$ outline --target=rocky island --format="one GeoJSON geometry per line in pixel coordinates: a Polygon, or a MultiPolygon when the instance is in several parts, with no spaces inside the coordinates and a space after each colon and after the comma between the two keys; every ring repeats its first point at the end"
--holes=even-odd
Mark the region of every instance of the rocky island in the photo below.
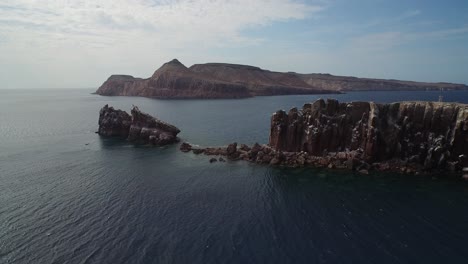
{"type": "Polygon", "coordinates": [[[140,111],[135,105],[131,111],[131,115],[124,111],[105,105],[100,111],[99,120],[99,125],[98,134],[105,137],[117,137],[125,139],[131,142],[143,144],[149,144],[157,146],[161,146],[179,142],[177,135],[180,131],[178,128],[140,111]]]}
{"type": "Polygon", "coordinates": [[[256,75],[246,81],[228,79],[213,75],[195,66],[188,68],[176,59],[166,63],[161,67],[149,78],[145,79],[137,78],[127,75],[113,75],[99,87],[95,94],[111,96],[139,96],[164,99],[188,99],[245,98],[260,95],[314,94],[327,93],[336,93],[336,91],[322,90],[311,86],[298,77],[292,74],[280,73],[276,73],[265,71],[255,67],[239,65],[229,65],[229,68],[245,68],[256,75]]]}
{"type": "Polygon", "coordinates": [[[468,166],[468,105],[455,103],[421,102],[404,102],[388,104],[379,104],[371,102],[361,102],[341,103],[336,100],[320,100],[305,105],[300,109],[294,108],[287,112],[281,110],[274,113],[271,119],[270,137],[268,145],[255,144],[251,147],[234,143],[226,147],[200,148],[184,142],[179,149],[185,152],[192,151],[197,154],[225,156],[229,159],[236,160],[240,159],[262,164],[279,165],[294,167],[303,166],[323,167],[356,170],[367,174],[369,170],[392,171],[415,174],[438,171],[460,171],[468,166]]]}
{"type": "Polygon", "coordinates": [[[189,99],[244,98],[256,96],[338,93],[345,91],[364,91],[368,90],[375,91],[398,90],[467,90],[468,86],[463,84],[418,82],[335,76],[328,74],[301,74],[293,72],[277,72],[265,70],[254,66],[220,63],[196,64],[188,68],[179,61],[175,59],[160,67],[151,77],[144,79],[126,75],[112,75],[97,89],[96,94],[108,96],[138,96],[165,99],[189,99]]]}

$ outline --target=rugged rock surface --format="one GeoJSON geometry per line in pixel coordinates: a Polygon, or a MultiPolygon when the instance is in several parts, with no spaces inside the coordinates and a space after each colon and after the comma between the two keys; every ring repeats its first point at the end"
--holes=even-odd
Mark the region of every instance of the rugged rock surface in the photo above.
{"type": "Polygon", "coordinates": [[[319,100],[310,104],[305,104],[301,110],[294,108],[288,112],[278,111],[272,115],[269,145],[254,144],[250,147],[243,144],[232,143],[226,147],[197,148],[185,142],[181,146],[182,151],[208,155],[225,156],[232,161],[239,159],[262,164],[279,165],[291,167],[308,166],[355,170],[363,174],[368,174],[369,170],[392,171],[414,174],[442,171],[456,172],[468,167],[468,105],[453,103],[415,102],[405,102],[389,104],[378,104],[370,102],[362,102],[340,103],[335,100],[319,100]]]}
{"type": "Polygon", "coordinates": [[[98,123],[99,125],[98,134],[103,136],[112,137],[120,137],[127,138],[129,133],[130,128],[132,121],[132,117],[126,112],[122,110],[117,109],[117,110],[112,107],[110,107],[106,104],[100,111],[99,119],[98,123]]]}
{"type": "Polygon", "coordinates": [[[259,95],[303,94],[311,94],[322,93],[325,91],[319,91],[307,84],[299,78],[292,76],[303,85],[300,87],[279,83],[259,88],[254,87],[244,82],[238,82],[227,79],[217,78],[211,74],[195,71],[186,67],[175,59],[161,66],[149,79],[134,78],[128,75],[113,75],[103,83],[96,92],[96,94],[107,95],[140,96],[158,98],[178,98],[182,99],[187,98],[244,98],[259,95]],[[266,90],[260,93],[254,92],[260,89],[266,90]]]}
{"type": "Polygon", "coordinates": [[[120,137],[132,142],[144,144],[150,144],[160,146],[178,142],[177,134],[181,131],[176,127],[171,125],[140,111],[135,105],[131,111],[131,115],[121,110],[117,110],[106,105],[100,110],[98,134],[108,137],[120,137]]]}
{"type": "Polygon", "coordinates": [[[419,102],[406,102],[387,104],[378,104],[370,102],[363,102],[341,103],[335,100],[319,100],[310,104],[305,104],[301,110],[294,108],[287,113],[283,111],[277,111],[272,118],[269,145],[277,150],[291,152],[304,152],[317,156],[325,156],[332,152],[347,152],[356,151],[361,153],[359,159],[369,163],[376,163],[396,159],[422,166],[425,170],[438,169],[460,169],[467,166],[468,148],[468,105],[453,103],[419,102]]]}
{"type": "Polygon", "coordinates": [[[112,75],[97,90],[95,94],[111,96],[139,96],[165,99],[166,98],[243,98],[255,96],[276,95],[307,94],[336,93],[342,91],[385,90],[467,90],[468,86],[463,84],[441,83],[431,83],[404,81],[335,76],[328,74],[300,74],[292,72],[275,72],[262,69],[254,66],[220,63],[195,64],[189,68],[186,67],[176,59],[161,66],[151,77],[144,79],[126,75],[112,75]]]}
{"type": "Polygon", "coordinates": [[[95,94],[117,96],[139,96],[157,98],[177,98],[181,99],[188,98],[243,98],[252,96],[247,88],[243,85],[223,81],[214,79],[194,73],[177,60],[175,59],[161,66],[151,77],[146,79],[136,78],[126,75],[112,75],[96,92],[95,94]]]}
{"type": "Polygon", "coordinates": [[[222,70],[224,74],[216,74],[211,67],[206,68],[201,65],[195,65],[190,68],[186,67],[176,59],[175,59],[161,66],[150,78],[145,79],[137,78],[127,75],[113,75],[99,87],[95,94],[113,96],[138,96],[158,98],[232,98],[244,98],[259,95],[313,94],[322,93],[336,93],[336,91],[324,91],[316,88],[308,84],[298,77],[292,74],[269,72],[256,67],[239,65],[223,64],[222,70]],[[230,75],[234,72],[225,69],[238,69],[241,71],[236,75],[230,75]]]}

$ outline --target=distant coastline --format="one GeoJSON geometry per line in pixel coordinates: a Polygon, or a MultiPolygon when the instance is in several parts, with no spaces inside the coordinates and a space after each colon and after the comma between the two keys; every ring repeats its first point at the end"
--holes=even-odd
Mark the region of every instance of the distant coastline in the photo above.
{"type": "Polygon", "coordinates": [[[188,68],[176,59],[174,59],[160,67],[151,77],[144,79],[126,75],[112,75],[96,90],[95,94],[107,96],[136,96],[163,99],[238,99],[259,96],[316,94],[337,94],[352,91],[425,91],[468,90],[468,85],[441,82],[437,83],[391,80],[336,76],[328,74],[303,74],[292,72],[275,72],[262,69],[254,66],[220,63],[196,64],[188,68]]]}

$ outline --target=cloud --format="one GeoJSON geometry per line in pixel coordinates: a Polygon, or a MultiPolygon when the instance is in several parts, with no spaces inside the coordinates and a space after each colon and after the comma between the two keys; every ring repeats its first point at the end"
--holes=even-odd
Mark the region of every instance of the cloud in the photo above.
{"type": "Polygon", "coordinates": [[[81,86],[96,86],[111,73],[127,73],[142,77],[147,76],[157,67],[167,60],[177,57],[187,64],[206,61],[213,58],[210,52],[213,48],[232,48],[256,46],[267,41],[244,34],[248,30],[267,26],[277,22],[284,22],[309,18],[324,8],[322,1],[317,0],[317,5],[299,0],[111,0],[3,0],[0,3],[0,68],[5,69],[0,75],[0,82],[5,83],[7,87],[46,87],[81,86]]]}
{"type": "Polygon", "coordinates": [[[293,19],[302,19],[315,12],[320,11],[323,7],[289,0],[262,0],[258,1],[242,0],[201,0],[197,1],[189,0],[179,0],[173,1],[161,0],[157,1],[145,0],[98,0],[94,1],[64,0],[7,0],[4,4],[0,5],[0,28],[19,28],[23,31],[31,31],[45,33],[67,35],[67,36],[86,35],[106,38],[120,34],[132,37],[137,33],[145,34],[146,38],[173,41],[173,45],[178,45],[199,40],[230,42],[250,42],[247,38],[242,35],[242,31],[251,27],[264,26],[277,21],[285,21],[293,19]]]}

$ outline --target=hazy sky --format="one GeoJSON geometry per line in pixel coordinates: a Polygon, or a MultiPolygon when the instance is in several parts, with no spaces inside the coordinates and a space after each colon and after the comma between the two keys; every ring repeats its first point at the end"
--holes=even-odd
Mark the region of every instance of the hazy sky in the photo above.
{"type": "Polygon", "coordinates": [[[125,73],[140,77],[148,77],[164,62],[177,58],[187,66],[197,63],[214,62],[225,62],[254,65],[275,71],[318,72],[365,77],[389,78],[428,81],[444,81],[468,83],[468,1],[414,0],[319,0],[315,1],[283,0],[97,0],[0,0],[0,88],[66,88],[97,87],[111,74],[125,73]]]}

